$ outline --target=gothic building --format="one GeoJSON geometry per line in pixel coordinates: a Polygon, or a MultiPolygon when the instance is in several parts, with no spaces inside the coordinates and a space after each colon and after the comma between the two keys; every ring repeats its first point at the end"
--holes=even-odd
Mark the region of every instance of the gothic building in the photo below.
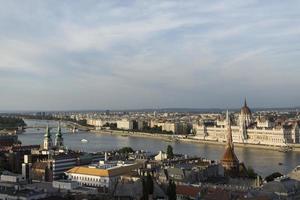
{"type": "MultiPolygon", "coordinates": [[[[234,143],[270,145],[281,146],[292,144],[300,143],[300,134],[299,127],[297,123],[283,123],[280,125],[276,125],[272,122],[267,119],[263,121],[260,117],[254,120],[252,113],[245,100],[244,104],[239,113],[237,119],[231,127],[232,135],[232,139],[234,143]]],[[[208,140],[213,141],[226,142],[227,138],[227,134],[226,121],[219,120],[213,125],[206,125],[200,121],[193,125],[193,132],[197,134],[195,134],[195,139],[208,140]]]]}

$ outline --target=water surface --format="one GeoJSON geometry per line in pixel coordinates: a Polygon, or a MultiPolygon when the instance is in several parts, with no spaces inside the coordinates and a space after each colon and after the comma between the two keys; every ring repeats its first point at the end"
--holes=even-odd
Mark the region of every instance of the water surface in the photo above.
{"type": "MultiPolygon", "coordinates": [[[[220,145],[206,144],[200,144],[176,142],[168,142],[157,139],[151,138],[127,137],[118,136],[103,134],[98,134],[87,132],[72,133],[68,130],[63,128],[62,131],[65,145],[70,149],[92,152],[114,150],[122,147],[129,146],[135,149],[142,149],[151,152],[157,152],[161,150],[166,150],[167,145],[172,145],[175,153],[201,156],[209,159],[220,160],[224,152],[224,146],[220,145]],[[88,139],[88,143],[82,143],[81,139],[88,139]]],[[[285,153],[269,150],[261,149],[257,149],[249,147],[235,147],[235,151],[240,162],[244,162],[246,166],[250,166],[254,168],[256,172],[263,176],[269,175],[270,173],[275,172],[287,173],[294,168],[300,163],[300,152],[291,152],[285,153]],[[283,165],[278,165],[278,163],[283,163],[283,165]]],[[[35,127],[27,130],[24,134],[19,135],[19,139],[23,145],[38,144],[42,144],[44,135],[44,129],[37,130],[35,127]]],[[[49,124],[49,126],[56,126],[58,122],[52,121],[26,120],[26,123],[30,126],[34,125],[39,126],[49,124]]],[[[56,130],[54,127],[51,131],[53,141],[54,141],[56,130]]]]}

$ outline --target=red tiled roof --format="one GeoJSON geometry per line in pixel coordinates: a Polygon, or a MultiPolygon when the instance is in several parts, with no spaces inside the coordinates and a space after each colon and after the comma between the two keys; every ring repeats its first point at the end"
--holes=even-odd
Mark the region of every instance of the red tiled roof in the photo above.
{"type": "Polygon", "coordinates": [[[181,185],[177,185],[176,188],[176,194],[182,195],[190,197],[196,197],[199,193],[201,190],[201,188],[197,187],[189,186],[181,185]]]}

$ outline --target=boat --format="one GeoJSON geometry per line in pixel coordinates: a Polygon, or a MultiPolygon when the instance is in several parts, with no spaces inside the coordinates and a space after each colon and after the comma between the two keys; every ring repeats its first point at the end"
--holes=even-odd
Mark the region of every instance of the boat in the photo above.
{"type": "Polygon", "coordinates": [[[83,143],[87,143],[89,141],[85,139],[81,139],[82,144],[83,143]]]}
{"type": "Polygon", "coordinates": [[[280,152],[285,152],[283,153],[289,152],[293,150],[292,147],[288,146],[282,146],[277,150],[280,152]]]}

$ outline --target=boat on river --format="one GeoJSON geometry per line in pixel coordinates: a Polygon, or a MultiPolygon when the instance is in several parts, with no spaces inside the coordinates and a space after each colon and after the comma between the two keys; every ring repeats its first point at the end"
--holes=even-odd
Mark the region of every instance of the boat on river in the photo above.
{"type": "Polygon", "coordinates": [[[85,139],[81,139],[82,144],[83,143],[87,143],[89,141],[85,139]]]}

